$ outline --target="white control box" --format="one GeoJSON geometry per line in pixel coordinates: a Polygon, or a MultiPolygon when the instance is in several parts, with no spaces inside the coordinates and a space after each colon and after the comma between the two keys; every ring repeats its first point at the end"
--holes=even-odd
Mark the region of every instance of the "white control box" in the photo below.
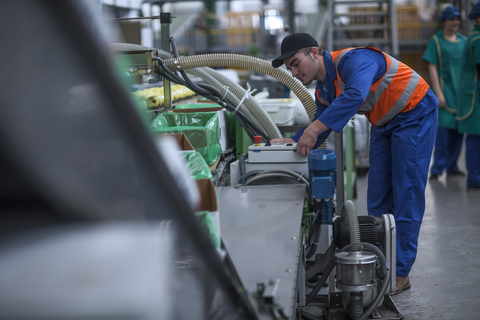
{"type": "Polygon", "coordinates": [[[297,143],[272,143],[269,145],[264,144],[266,143],[262,143],[258,146],[254,145],[249,146],[248,157],[250,163],[308,163],[308,156],[302,156],[296,152],[297,148],[297,143]]]}

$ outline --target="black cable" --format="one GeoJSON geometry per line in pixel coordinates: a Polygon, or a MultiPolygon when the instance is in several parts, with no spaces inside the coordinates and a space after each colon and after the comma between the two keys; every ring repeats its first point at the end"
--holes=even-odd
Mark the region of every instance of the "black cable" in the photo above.
{"type": "Polygon", "coordinates": [[[327,265],[320,279],[317,283],[315,287],[309,294],[306,299],[306,301],[305,305],[307,305],[312,301],[323,286],[331,272],[335,266],[335,261],[332,259],[327,265]]]}
{"type": "Polygon", "coordinates": [[[185,80],[176,75],[169,69],[165,66],[162,59],[158,57],[154,57],[154,60],[158,61],[161,67],[164,72],[160,72],[166,79],[171,81],[175,83],[183,85],[187,87],[191,90],[219,104],[225,108],[229,111],[236,117],[251,139],[254,140],[254,135],[260,135],[266,140],[271,140],[268,136],[264,131],[260,129],[247,117],[240,111],[238,110],[232,105],[221,100],[217,97],[211,94],[203,94],[204,92],[199,92],[194,88],[190,87],[185,81],[185,80]],[[253,133],[251,132],[251,128],[253,129],[253,133]]]}
{"type": "MultiPolygon", "coordinates": [[[[183,69],[182,70],[181,68],[180,73],[185,81],[188,85],[188,87],[197,89],[195,91],[200,93],[202,95],[208,95],[212,93],[208,90],[206,90],[198,86],[192,81],[191,80],[183,69]]],[[[179,55],[176,43],[174,37],[170,37],[170,41],[172,48],[173,53],[175,58],[179,58],[179,55]]]]}
{"type": "MultiPolygon", "coordinates": [[[[197,85],[209,90],[213,91],[212,92],[217,98],[217,101],[213,100],[219,104],[221,104],[222,100],[225,100],[226,103],[233,106],[234,104],[225,97],[221,99],[218,98],[224,95],[216,88],[215,87],[205,83],[200,83],[197,85]]],[[[253,121],[251,121],[247,122],[251,125],[253,130],[258,134],[255,135],[260,135],[268,140],[268,135],[263,129],[263,128],[257,126],[253,121]]],[[[234,109],[229,111],[234,114],[235,113],[239,112],[242,116],[244,115],[242,111],[240,111],[234,107],[234,109]]],[[[244,118],[250,120],[245,114],[244,118]]]]}
{"type": "Polygon", "coordinates": [[[311,257],[315,254],[318,244],[319,238],[321,234],[320,230],[321,228],[321,219],[323,218],[323,214],[319,212],[318,212],[313,220],[311,227],[310,225],[309,236],[309,246],[307,246],[307,253],[306,255],[307,259],[311,257]],[[318,215],[319,219],[316,219],[318,215]]]}
{"type": "MultiPolygon", "coordinates": [[[[222,97],[223,95],[218,89],[211,85],[206,83],[202,84],[196,84],[189,78],[187,74],[184,70],[179,70],[188,87],[192,90],[204,96],[209,95],[213,95],[217,97],[222,97]]],[[[266,139],[267,141],[270,140],[268,136],[264,130],[252,122],[248,124],[253,128],[254,128],[257,134],[254,135],[260,135],[266,139]]],[[[170,36],[170,44],[171,42],[174,57],[179,58],[179,54],[175,38],[170,36]]],[[[234,104],[227,100],[227,104],[233,105],[234,104]]],[[[236,110],[235,109],[235,113],[240,111],[236,110]]],[[[222,99],[217,99],[220,101],[222,99]]]]}

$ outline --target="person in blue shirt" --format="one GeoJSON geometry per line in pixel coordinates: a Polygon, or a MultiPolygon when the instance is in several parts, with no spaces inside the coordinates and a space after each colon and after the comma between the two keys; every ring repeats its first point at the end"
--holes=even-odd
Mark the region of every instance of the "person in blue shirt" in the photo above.
{"type": "Polygon", "coordinates": [[[418,239],[421,223],[425,209],[425,189],[428,176],[428,171],[437,129],[437,109],[438,101],[426,82],[412,69],[388,55],[374,48],[351,48],[334,52],[324,51],[313,37],[304,33],[298,33],[285,37],[281,46],[282,55],[272,61],[273,68],[284,64],[298,80],[307,85],[316,80],[316,114],[311,124],[290,138],[274,139],[271,143],[297,143],[297,152],[304,156],[321,144],[332,130],[339,133],[356,113],[364,113],[372,124],[369,157],[370,164],[367,199],[369,214],[377,217],[389,212],[395,216],[397,232],[397,240],[396,293],[410,289],[409,273],[416,258],[418,239]]]}

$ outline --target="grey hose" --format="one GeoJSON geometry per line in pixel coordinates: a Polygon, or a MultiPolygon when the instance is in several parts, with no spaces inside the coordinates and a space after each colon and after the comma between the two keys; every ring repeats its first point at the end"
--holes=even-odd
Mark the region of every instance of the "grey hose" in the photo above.
{"type": "Polygon", "coordinates": [[[351,200],[348,200],[344,202],[342,210],[342,216],[348,215],[347,216],[350,228],[350,241],[351,245],[350,250],[353,251],[361,251],[362,247],[360,243],[360,233],[359,228],[358,219],[356,215],[355,206],[351,200]]]}
{"type": "Polygon", "coordinates": [[[271,178],[282,177],[287,178],[301,182],[299,180],[291,175],[284,173],[267,173],[265,174],[261,173],[263,174],[258,174],[254,177],[246,182],[245,185],[247,186],[259,181],[267,178],[271,178]]]}
{"type": "MultiPolygon", "coordinates": [[[[317,225],[316,233],[314,236],[312,232],[312,236],[313,238],[310,238],[311,234],[309,232],[309,239],[310,247],[309,245],[308,250],[306,256],[307,259],[311,258],[315,253],[317,249],[318,245],[318,243],[321,233],[321,224],[314,219],[312,223],[312,225],[318,224],[317,225]],[[311,241],[310,240],[311,239],[313,239],[313,242],[311,241]]],[[[312,229],[312,228],[313,227],[309,228],[312,229]]]]}
{"type": "Polygon", "coordinates": [[[309,187],[309,183],[308,181],[303,175],[291,170],[285,169],[267,169],[258,174],[258,175],[262,175],[272,173],[281,173],[289,175],[293,178],[304,183],[309,187]]]}
{"type": "Polygon", "coordinates": [[[359,318],[354,320],[363,320],[367,319],[380,302],[381,299],[385,294],[387,290],[389,281],[388,280],[390,276],[390,270],[388,269],[387,268],[386,272],[381,289],[372,303],[364,312],[359,318]]]}
{"type": "Polygon", "coordinates": [[[240,154],[239,159],[240,177],[240,181],[238,182],[243,183],[245,180],[245,161],[246,155],[244,154],[240,154]]]}
{"type": "MultiPolygon", "coordinates": [[[[212,75],[214,73],[219,73],[209,68],[195,68],[187,70],[187,74],[188,73],[195,75],[216,88],[230,101],[235,105],[239,105],[240,101],[236,96],[225,88],[225,86],[212,75]],[[208,69],[212,70],[212,74],[206,70],[208,69]]],[[[264,127],[253,115],[248,108],[246,108],[245,103],[240,106],[240,110],[256,124],[262,128],[264,127]]],[[[159,49],[158,53],[161,58],[165,59],[169,59],[173,58],[173,55],[159,49]]],[[[227,79],[228,83],[226,82],[222,82],[231,85],[228,82],[233,82],[227,79]]]]}
{"type": "Polygon", "coordinates": [[[287,71],[281,68],[273,68],[270,62],[250,56],[235,54],[221,54],[212,54],[196,55],[171,59],[165,61],[166,66],[173,71],[175,70],[196,68],[201,67],[213,67],[217,66],[230,67],[236,67],[253,70],[267,74],[275,78],[285,84],[291,89],[303,104],[311,122],[313,120],[316,110],[316,105],[314,100],[308,91],[299,80],[295,78],[287,71]]]}
{"type": "Polygon", "coordinates": [[[303,318],[309,320],[314,320],[317,318],[314,316],[309,314],[304,311],[300,311],[300,315],[302,319],[303,318]]]}
{"type": "Polygon", "coordinates": [[[309,294],[306,299],[306,303],[304,304],[308,305],[314,298],[320,290],[335,266],[335,262],[332,260],[327,263],[327,264],[323,273],[320,279],[317,283],[314,288],[309,294]]]}
{"type": "MultiPolygon", "coordinates": [[[[221,86],[224,88],[228,86],[228,91],[229,95],[226,97],[230,97],[230,94],[237,98],[238,102],[246,95],[246,90],[242,87],[236,83],[232,81],[222,74],[208,67],[202,68],[197,68],[212,76],[214,78],[219,82],[226,85],[221,86]]],[[[255,115],[255,119],[259,119],[263,123],[265,127],[270,127],[279,132],[276,132],[279,137],[283,137],[277,126],[268,114],[264,112],[264,109],[258,102],[255,98],[251,99],[244,99],[242,107],[244,106],[255,115]]]]}
{"type": "Polygon", "coordinates": [[[370,243],[362,242],[363,249],[372,252],[376,254],[380,261],[380,267],[377,271],[376,274],[378,278],[383,279],[385,278],[385,274],[387,270],[387,261],[385,256],[383,252],[376,246],[370,243]]]}
{"type": "MultiPolygon", "coordinates": [[[[217,88],[222,94],[222,96],[225,96],[227,100],[231,101],[233,105],[239,106],[240,100],[231,91],[227,90],[226,86],[224,85],[213,76],[205,70],[210,68],[194,68],[196,69],[191,69],[187,71],[187,72],[196,76],[202,79],[211,85],[217,88]]],[[[240,107],[240,111],[242,112],[256,124],[260,127],[264,129],[265,126],[261,124],[258,120],[250,111],[248,107],[244,107],[249,104],[247,103],[252,101],[252,99],[247,99],[249,100],[244,101],[240,107]]],[[[233,83],[236,85],[236,83],[232,82],[233,83]]]]}
{"type": "Polygon", "coordinates": [[[245,172],[244,180],[246,181],[251,177],[256,175],[264,171],[262,170],[252,170],[250,171],[246,173],[245,172]]]}
{"type": "Polygon", "coordinates": [[[315,262],[315,264],[305,271],[305,279],[309,279],[316,275],[324,270],[327,265],[329,261],[333,260],[335,253],[335,243],[334,245],[333,241],[323,256],[315,262]]]}
{"type": "MultiPolygon", "coordinates": [[[[196,75],[209,84],[215,87],[220,91],[224,93],[226,98],[237,106],[247,91],[234,82],[225,77],[218,72],[210,68],[203,67],[201,68],[194,68],[186,70],[186,72],[196,75]],[[229,88],[227,92],[226,86],[229,88]]],[[[280,138],[284,138],[277,126],[268,114],[258,103],[256,99],[245,99],[239,109],[257,125],[266,132],[271,139],[280,138]]],[[[111,48],[115,51],[129,51],[150,50],[154,50],[158,52],[158,56],[166,61],[174,59],[173,55],[168,52],[158,49],[140,45],[125,43],[112,43],[111,48]]]]}
{"type": "MultiPolygon", "coordinates": [[[[364,242],[360,243],[364,250],[372,252],[377,255],[380,261],[380,268],[377,270],[376,275],[378,278],[383,279],[385,278],[385,274],[387,269],[387,261],[385,256],[383,252],[376,246],[370,243],[364,242]]],[[[351,250],[351,243],[340,250],[340,252],[345,252],[351,250]]]]}
{"type": "MultiPolygon", "coordinates": [[[[245,96],[246,90],[237,84],[213,69],[205,67],[197,67],[186,70],[188,72],[198,76],[208,83],[216,87],[221,91],[225,92],[228,86],[228,89],[226,93],[226,98],[235,103],[239,104],[241,99],[245,96]],[[212,81],[212,77],[216,80],[218,81],[212,81]]],[[[245,99],[239,109],[245,113],[245,109],[252,115],[253,121],[257,121],[264,129],[270,137],[274,139],[283,137],[277,126],[265,110],[258,103],[255,99],[245,99]]],[[[165,51],[159,50],[158,53],[161,58],[168,59],[165,62],[177,59],[183,59],[181,58],[173,58],[173,56],[165,51]]],[[[172,68],[167,65],[172,72],[172,68]]]]}

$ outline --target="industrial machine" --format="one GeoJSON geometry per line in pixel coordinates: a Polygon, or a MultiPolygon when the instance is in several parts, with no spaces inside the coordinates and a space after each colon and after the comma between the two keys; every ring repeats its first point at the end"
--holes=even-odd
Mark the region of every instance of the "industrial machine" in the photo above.
{"type": "MultiPolygon", "coordinates": [[[[0,318],[25,319],[38,317],[64,319],[294,319],[298,317],[324,319],[365,319],[371,316],[401,319],[400,315],[389,295],[395,288],[395,222],[389,213],[379,218],[357,215],[352,202],[337,202],[338,174],[337,155],[326,148],[313,150],[308,157],[297,154],[295,145],[271,144],[270,139],[281,137],[281,133],[252,99],[243,99],[246,93],[225,80],[206,66],[216,64],[238,64],[270,74],[293,89],[311,116],[315,106],[311,97],[288,72],[270,68],[268,62],[228,55],[218,58],[178,57],[174,40],[169,39],[173,52],[141,48],[147,70],[138,63],[131,74],[143,79],[162,79],[184,85],[231,111],[250,137],[262,136],[239,160],[230,165],[230,186],[216,186],[212,199],[217,199],[222,246],[215,248],[200,222],[192,204],[183,193],[187,182],[177,180],[171,166],[177,166],[165,150],[159,150],[110,66],[109,55],[93,31],[84,2],[10,1],[0,13],[0,20],[7,25],[28,19],[31,30],[18,29],[17,36],[1,36],[5,46],[19,49],[2,51],[0,57],[10,63],[4,67],[3,105],[4,115],[0,120],[2,177],[9,188],[2,188],[0,266],[0,318]],[[36,101],[20,108],[19,97],[25,89],[25,78],[18,76],[18,70],[32,69],[29,78],[36,101]],[[50,45],[32,55],[28,45],[41,37],[50,45]],[[199,84],[189,80],[185,69],[208,80],[199,84]]],[[[130,55],[137,50],[129,46],[130,55]]]]}
{"type": "Polygon", "coordinates": [[[349,200],[339,206],[336,201],[336,154],[329,149],[315,149],[307,157],[296,154],[296,144],[279,144],[266,142],[250,146],[248,154],[231,165],[232,186],[220,188],[219,193],[222,222],[222,235],[227,249],[238,266],[240,277],[245,276],[247,280],[246,287],[262,284],[261,288],[272,286],[266,296],[263,290],[254,300],[262,311],[267,295],[271,307],[281,308],[288,318],[293,318],[296,313],[303,314],[321,309],[324,319],[367,319],[371,314],[402,318],[389,295],[395,291],[395,223],[392,215],[386,214],[380,218],[362,215],[357,217],[353,203],[349,200]],[[235,217],[248,215],[253,228],[263,223],[267,208],[274,211],[267,219],[293,219],[296,215],[299,238],[294,236],[295,230],[276,229],[265,225],[258,235],[248,234],[249,237],[258,236],[259,240],[250,246],[247,240],[241,248],[237,236],[231,237],[229,233],[236,233],[238,221],[235,217]],[[261,256],[274,251],[276,246],[291,242],[297,238],[297,249],[290,251],[290,265],[299,266],[294,269],[298,274],[293,284],[286,274],[273,272],[278,264],[284,263],[286,269],[289,265],[287,261],[279,261],[278,257],[271,261],[261,256]],[[246,260],[246,253],[254,257],[260,274],[254,277],[252,268],[242,267],[246,260]],[[279,278],[268,279],[264,277],[264,269],[272,271],[271,275],[279,278]],[[304,192],[298,193],[294,186],[299,184],[304,186],[304,192]],[[279,203],[286,209],[268,208],[279,203]],[[288,190],[292,195],[296,190],[297,198],[284,194],[288,190]],[[265,234],[272,242],[264,243],[265,234]],[[302,210],[298,207],[298,203],[304,203],[302,210]],[[285,299],[285,294],[290,294],[290,299],[285,299]],[[256,243],[263,243],[260,249],[256,243]],[[295,290],[291,291],[292,284],[295,290]],[[281,305],[282,298],[285,304],[281,305]]]}

